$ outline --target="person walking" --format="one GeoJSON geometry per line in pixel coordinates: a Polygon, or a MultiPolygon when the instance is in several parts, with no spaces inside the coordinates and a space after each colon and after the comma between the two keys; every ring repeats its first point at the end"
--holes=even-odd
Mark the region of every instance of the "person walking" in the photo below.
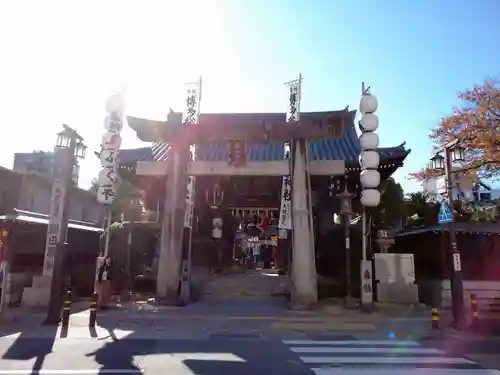
{"type": "Polygon", "coordinates": [[[108,255],[105,260],[101,267],[99,268],[97,282],[97,291],[98,299],[97,304],[98,308],[103,309],[108,308],[108,304],[110,300],[111,296],[111,282],[113,274],[113,269],[111,259],[108,255]]]}

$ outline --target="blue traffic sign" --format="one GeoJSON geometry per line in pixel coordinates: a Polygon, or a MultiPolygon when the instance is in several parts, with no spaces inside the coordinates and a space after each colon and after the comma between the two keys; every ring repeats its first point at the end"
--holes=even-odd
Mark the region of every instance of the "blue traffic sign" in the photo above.
{"type": "Polygon", "coordinates": [[[447,202],[441,202],[440,209],[439,208],[438,222],[439,224],[450,223],[452,220],[451,211],[449,206],[447,202]]]}

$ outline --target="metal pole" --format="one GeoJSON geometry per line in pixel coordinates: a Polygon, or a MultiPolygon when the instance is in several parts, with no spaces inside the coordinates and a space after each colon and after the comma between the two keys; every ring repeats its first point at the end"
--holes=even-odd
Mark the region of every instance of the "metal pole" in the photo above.
{"type": "Polygon", "coordinates": [[[453,196],[452,167],[451,152],[450,147],[446,147],[445,150],[446,176],[447,195],[451,215],[451,220],[449,224],[450,246],[450,260],[452,264],[450,278],[452,301],[452,305],[453,323],[456,329],[460,329],[463,327],[464,319],[463,320],[464,307],[463,284],[463,278],[461,266],[461,260],[460,253],[457,246],[455,227],[453,196]]]}
{"type": "Polygon", "coordinates": [[[61,311],[63,295],[64,277],[64,268],[66,248],[67,232],[69,216],[69,208],[71,191],[73,184],[72,174],[75,161],[75,152],[77,140],[77,134],[73,129],[72,131],[69,148],[65,149],[64,178],[64,191],[61,223],[54,261],[54,267],[52,276],[50,297],[47,317],[43,324],[48,325],[57,325],[61,318],[61,311]]]}
{"type": "Polygon", "coordinates": [[[366,262],[367,258],[367,229],[366,214],[366,210],[367,209],[363,208],[362,217],[362,253],[361,260],[366,262]]]}
{"type": "Polygon", "coordinates": [[[108,210],[107,225],[105,240],[104,254],[103,255],[105,259],[107,257],[109,253],[110,237],[111,231],[112,217],[112,213],[111,206],[108,206],[108,210]]]}
{"type": "MultiPolygon", "coordinates": [[[[349,308],[351,307],[351,302],[352,298],[351,293],[351,262],[350,255],[351,257],[350,244],[350,229],[349,227],[350,223],[349,214],[347,211],[344,215],[344,224],[345,246],[345,252],[346,282],[346,307],[349,308]]],[[[348,199],[350,198],[345,198],[348,199]]]]}
{"type": "Polygon", "coordinates": [[[5,258],[1,263],[1,269],[3,274],[2,281],[2,287],[0,301],[0,314],[4,312],[5,309],[8,283],[7,280],[9,272],[9,264],[8,262],[5,258]]]}

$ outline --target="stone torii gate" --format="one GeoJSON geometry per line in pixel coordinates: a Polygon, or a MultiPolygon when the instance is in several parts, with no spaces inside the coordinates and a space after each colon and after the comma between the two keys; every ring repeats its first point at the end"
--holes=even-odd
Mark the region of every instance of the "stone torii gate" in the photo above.
{"type": "Polygon", "coordinates": [[[161,134],[144,128],[144,122],[141,127],[144,132],[138,134],[142,140],[169,143],[171,147],[167,160],[160,162],[138,161],[136,170],[138,175],[147,176],[167,176],[162,232],[162,238],[157,277],[157,292],[159,297],[168,300],[177,300],[181,275],[183,228],[186,205],[186,188],[189,176],[291,176],[292,188],[292,236],[293,240],[291,278],[291,296],[293,305],[308,307],[317,304],[317,279],[315,261],[314,236],[312,217],[310,175],[332,176],[345,174],[345,160],[308,160],[308,140],[340,139],[344,131],[344,121],[338,119],[324,119],[319,121],[303,113],[300,122],[286,122],[284,113],[282,123],[246,125],[238,124],[210,124],[210,126],[182,123],[182,117],[180,113],[171,112],[166,122],[154,125],[161,130],[161,134]],[[290,146],[290,158],[282,161],[251,162],[235,165],[222,161],[195,161],[190,158],[190,146],[210,141],[225,141],[230,142],[235,140],[262,143],[276,141],[288,142],[290,146]]]}

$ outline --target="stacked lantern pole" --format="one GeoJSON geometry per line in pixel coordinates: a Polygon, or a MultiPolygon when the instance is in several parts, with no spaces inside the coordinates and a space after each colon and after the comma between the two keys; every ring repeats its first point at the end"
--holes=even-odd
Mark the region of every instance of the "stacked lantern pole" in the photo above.
{"type": "Polygon", "coordinates": [[[361,131],[360,142],[361,153],[360,154],[360,162],[361,172],[360,176],[361,190],[361,202],[363,206],[362,229],[363,234],[362,243],[361,276],[361,308],[365,310],[371,310],[373,306],[372,275],[372,261],[367,259],[367,207],[377,207],[381,199],[381,195],[378,189],[380,182],[380,175],[378,169],[380,158],[377,150],[379,143],[379,138],[376,132],[379,123],[379,119],[375,113],[378,107],[378,102],[376,97],[370,94],[370,88],[365,88],[364,82],[362,85],[362,95],[360,103],[360,111],[362,116],[359,122],[359,127],[361,131]]]}
{"type": "Polygon", "coordinates": [[[121,138],[120,134],[123,126],[123,113],[124,109],[123,98],[120,92],[109,97],[106,103],[106,115],[104,127],[106,131],[102,138],[100,160],[103,167],[98,176],[98,181],[97,200],[107,207],[107,220],[105,234],[105,246],[103,256],[99,259],[98,266],[103,262],[104,258],[108,256],[112,218],[111,204],[113,203],[116,197],[117,181],[118,172],[117,169],[117,157],[118,151],[121,145],[121,138]]]}

